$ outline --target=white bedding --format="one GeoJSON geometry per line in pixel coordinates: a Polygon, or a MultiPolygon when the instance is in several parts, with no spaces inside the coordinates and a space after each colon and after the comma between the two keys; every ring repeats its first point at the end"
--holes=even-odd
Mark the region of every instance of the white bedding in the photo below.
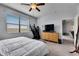
{"type": "Polygon", "coordinates": [[[35,40],[24,37],[18,37],[16,38],[8,39],[0,41],[0,54],[4,56],[42,56],[48,54],[49,52],[47,48],[46,44],[40,41],[35,40]]]}

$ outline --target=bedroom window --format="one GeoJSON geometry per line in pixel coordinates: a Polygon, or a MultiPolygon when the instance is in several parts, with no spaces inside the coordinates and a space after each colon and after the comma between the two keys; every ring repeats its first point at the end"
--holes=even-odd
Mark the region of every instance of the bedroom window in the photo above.
{"type": "Polygon", "coordinates": [[[27,32],[29,28],[29,20],[24,17],[20,17],[20,32],[27,32]]]}
{"type": "Polygon", "coordinates": [[[6,19],[8,20],[6,20],[7,24],[7,32],[14,33],[20,32],[19,31],[19,18],[15,16],[11,15],[7,15],[6,19]]]}
{"type": "Polygon", "coordinates": [[[7,25],[7,32],[10,33],[14,33],[23,32],[27,32],[28,28],[29,25],[27,24],[29,23],[27,19],[26,21],[26,18],[22,17],[20,17],[12,15],[7,15],[6,19],[7,25]]]}

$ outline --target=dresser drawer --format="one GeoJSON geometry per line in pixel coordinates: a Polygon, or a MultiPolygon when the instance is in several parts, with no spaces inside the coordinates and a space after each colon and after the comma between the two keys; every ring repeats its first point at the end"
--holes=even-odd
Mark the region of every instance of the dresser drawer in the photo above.
{"type": "Polygon", "coordinates": [[[55,33],[51,32],[53,33],[49,32],[43,32],[42,35],[42,39],[48,40],[49,41],[58,42],[58,33],[53,32],[55,33]]]}

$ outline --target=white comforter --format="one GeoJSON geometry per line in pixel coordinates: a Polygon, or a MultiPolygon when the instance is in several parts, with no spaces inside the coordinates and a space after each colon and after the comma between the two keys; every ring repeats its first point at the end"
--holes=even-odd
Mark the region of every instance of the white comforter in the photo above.
{"type": "Polygon", "coordinates": [[[4,56],[27,56],[25,55],[30,56],[42,56],[48,54],[49,51],[48,50],[46,44],[40,41],[35,40],[24,37],[18,37],[16,38],[8,39],[0,41],[0,54],[4,56]]]}

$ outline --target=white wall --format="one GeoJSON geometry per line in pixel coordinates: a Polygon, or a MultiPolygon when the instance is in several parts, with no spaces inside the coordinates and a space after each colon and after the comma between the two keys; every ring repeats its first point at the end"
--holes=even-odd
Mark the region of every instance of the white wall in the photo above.
{"type": "Polygon", "coordinates": [[[58,25],[61,25],[61,20],[57,20],[60,19],[55,16],[53,18],[53,15],[46,15],[48,16],[44,16],[38,19],[38,23],[37,23],[40,27],[42,31],[43,27],[41,27],[47,24],[55,24],[55,31],[61,33],[60,31],[62,31],[59,29],[62,27],[58,25]]]}
{"type": "Polygon", "coordinates": [[[37,23],[38,21],[37,25],[40,26],[40,27],[42,31],[42,25],[49,24],[54,24],[55,26],[55,31],[59,33],[61,40],[62,38],[62,20],[65,20],[63,19],[67,20],[71,19],[70,20],[72,19],[73,21],[75,14],[76,16],[76,8],[74,7],[68,6],[64,7],[63,5],[61,6],[59,6],[55,8],[54,6],[54,9],[58,10],[58,11],[53,12],[53,8],[51,8],[51,12],[48,8],[48,12],[44,14],[39,18],[38,19],[37,23]]]}
{"type": "Polygon", "coordinates": [[[5,27],[6,29],[5,24],[6,26],[5,21],[5,16],[4,11],[5,11],[4,7],[0,6],[0,32],[5,32],[5,27]],[[3,15],[4,15],[4,16],[3,17],[3,15]]]}

